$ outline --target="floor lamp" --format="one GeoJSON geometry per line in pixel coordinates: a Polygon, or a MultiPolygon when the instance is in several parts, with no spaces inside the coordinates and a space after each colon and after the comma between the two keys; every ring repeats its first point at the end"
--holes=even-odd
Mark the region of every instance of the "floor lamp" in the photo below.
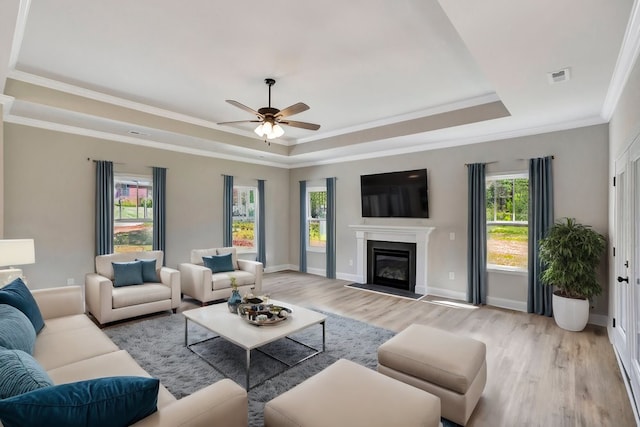
{"type": "Polygon", "coordinates": [[[5,239],[0,241],[0,267],[10,267],[7,269],[0,269],[0,287],[9,283],[19,277],[22,277],[22,270],[14,267],[21,265],[31,264],[35,263],[34,239],[5,239]]]}

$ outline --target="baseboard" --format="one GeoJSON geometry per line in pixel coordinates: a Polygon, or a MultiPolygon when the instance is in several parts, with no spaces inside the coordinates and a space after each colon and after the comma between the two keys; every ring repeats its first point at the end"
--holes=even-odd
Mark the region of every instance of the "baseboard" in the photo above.
{"type": "Polygon", "coordinates": [[[502,308],[523,312],[527,312],[527,303],[524,301],[512,300],[503,298],[487,296],[487,305],[502,308]]]}
{"type": "Polygon", "coordinates": [[[285,265],[270,266],[265,268],[264,271],[266,273],[271,273],[290,270],[294,270],[295,271],[299,269],[297,268],[299,267],[288,264],[283,264],[285,265]]]}
{"type": "Polygon", "coordinates": [[[599,314],[590,314],[589,317],[588,323],[591,324],[599,326],[606,327],[608,326],[609,320],[608,316],[599,314]]]}
{"type": "Polygon", "coordinates": [[[337,273],[336,276],[337,279],[341,280],[350,281],[348,282],[362,283],[359,276],[355,274],[343,273],[337,273]]]}
{"type": "Polygon", "coordinates": [[[453,299],[462,301],[466,301],[466,292],[455,291],[448,289],[431,287],[427,287],[427,295],[437,296],[440,297],[453,299]]]}

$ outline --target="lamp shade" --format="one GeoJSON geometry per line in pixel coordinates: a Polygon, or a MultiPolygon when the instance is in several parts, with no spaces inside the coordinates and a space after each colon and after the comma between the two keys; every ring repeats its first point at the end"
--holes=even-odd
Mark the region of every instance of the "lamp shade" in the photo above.
{"type": "Polygon", "coordinates": [[[6,239],[4,240],[0,240],[0,266],[12,266],[30,264],[35,263],[34,239],[6,239]]]}

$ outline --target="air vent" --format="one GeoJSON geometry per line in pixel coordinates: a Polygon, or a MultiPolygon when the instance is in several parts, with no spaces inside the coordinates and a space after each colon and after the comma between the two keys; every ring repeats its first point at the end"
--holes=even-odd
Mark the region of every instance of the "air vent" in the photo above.
{"type": "Polygon", "coordinates": [[[570,68],[564,68],[559,70],[547,73],[548,81],[549,79],[549,84],[553,84],[566,81],[570,79],[570,68]]]}

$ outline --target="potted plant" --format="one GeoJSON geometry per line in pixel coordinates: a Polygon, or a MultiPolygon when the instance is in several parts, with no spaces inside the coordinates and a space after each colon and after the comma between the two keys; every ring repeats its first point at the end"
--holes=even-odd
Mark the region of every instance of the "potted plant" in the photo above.
{"type": "Polygon", "coordinates": [[[539,243],[539,259],[546,268],[541,277],[542,284],[556,287],[552,297],[554,319],[561,328],[572,331],[581,331],[587,325],[589,314],[589,300],[601,293],[602,289],[597,280],[596,269],[606,247],[606,241],[603,235],[595,231],[589,226],[578,223],[574,218],[564,218],[557,222],[549,229],[547,234],[539,243]]]}

